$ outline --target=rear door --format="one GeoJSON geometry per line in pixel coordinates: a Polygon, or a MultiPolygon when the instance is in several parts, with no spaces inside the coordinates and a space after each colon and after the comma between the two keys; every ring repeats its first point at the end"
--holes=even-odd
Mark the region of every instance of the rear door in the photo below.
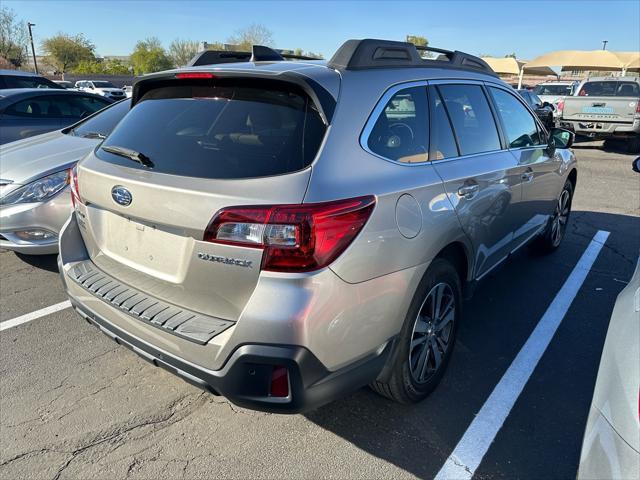
{"type": "Polygon", "coordinates": [[[514,233],[523,220],[519,214],[518,206],[521,200],[521,169],[513,155],[502,148],[502,141],[482,83],[454,83],[444,82],[430,82],[429,92],[432,116],[431,127],[431,158],[435,159],[433,165],[443,180],[447,194],[455,208],[464,230],[471,240],[475,250],[475,278],[484,275],[509,254],[513,246],[514,233]]]}
{"type": "MultiPolygon", "coordinates": [[[[294,86],[286,83],[228,79],[191,81],[179,80],[148,92],[131,110],[103,143],[104,147],[122,147],[141,153],[149,160],[145,166],[131,159],[99,149],[80,164],[78,171],[80,194],[84,203],[80,216],[81,230],[92,259],[101,270],[146,293],[181,307],[228,320],[237,320],[259,279],[262,250],[258,248],[205,242],[202,238],[215,213],[226,207],[246,205],[298,204],[302,202],[310,176],[310,164],[320,147],[326,128],[311,100],[294,86]]],[[[249,236],[260,233],[247,230],[239,233],[249,236]]]]}
{"type": "Polygon", "coordinates": [[[489,86],[488,89],[494,102],[495,109],[501,122],[509,150],[514,156],[520,168],[522,181],[522,202],[518,209],[518,214],[526,220],[514,231],[514,243],[516,247],[526,242],[544,227],[555,206],[556,200],[561,188],[562,177],[559,171],[562,162],[560,156],[550,156],[547,147],[547,134],[519,98],[507,89],[496,86],[489,86]]]}

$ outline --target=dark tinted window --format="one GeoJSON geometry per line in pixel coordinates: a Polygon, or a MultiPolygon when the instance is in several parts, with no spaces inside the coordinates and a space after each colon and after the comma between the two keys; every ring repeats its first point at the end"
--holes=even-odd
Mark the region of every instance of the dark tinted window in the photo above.
{"type": "Polygon", "coordinates": [[[481,87],[477,85],[442,85],[438,87],[444,101],[455,132],[462,155],[486,152],[500,149],[501,147],[497,129],[487,100],[481,87]]]}
{"type": "Polygon", "coordinates": [[[96,134],[105,136],[109,135],[117,124],[129,110],[130,106],[130,100],[123,100],[106,108],[92,117],[86,120],[72,130],[72,134],[79,136],[95,136],[96,134]]]}
{"type": "Polygon", "coordinates": [[[115,88],[115,87],[111,82],[107,81],[93,81],[93,86],[97,88],[115,88]]]}
{"type": "Polygon", "coordinates": [[[490,90],[494,98],[496,107],[501,118],[510,148],[517,148],[528,147],[542,144],[535,119],[519,100],[513,95],[501,89],[490,87],[490,90]]]}
{"type": "Polygon", "coordinates": [[[535,87],[533,91],[538,95],[556,95],[563,96],[572,94],[572,85],[545,84],[540,84],[535,87]]]}
{"type": "MultiPolygon", "coordinates": [[[[146,155],[153,163],[153,172],[207,178],[249,178],[290,173],[308,166],[316,155],[324,134],[325,128],[317,111],[306,95],[281,82],[243,82],[221,79],[212,85],[202,82],[194,85],[186,83],[150,90],[117,126],[104,144],[128,148],[146,155]]],[[[145,168],[130,160],[98,149],[97,155],[103,160],[133,168],[145,168]]]]}
{"type": "Polygon", "coordinates": [[[623,97],[628,96],[640,96],[640,89],[638,84],[634,82],[606,81],[592,81],[584,84],[577,95],[582,96],[619,96],[623,97]]]}
{"type": "Polygon", "coordinates": [[[416,163],[428,161],[428,114],[426,92],[426,86],[403,89],[394,94],[378,117],[367,141],[368,146],[371,151],[381,156],[404,163],[416,163]]]}
{"type": "Polygon", "coordinates": [[[62,95],[48,96],[44,95],[21,101],[7,108],[6,113],[12,115],[32,117],[62,117],[81,118],[89,115],[103,108],[111,102],[98,98],[90,98],[74,95],[62,95]]]}
{"type": "Polygon", "coordinates": [[[64,88],[47,79],[42,77],[21,76],[7,75],[3,76],[4,84],[4,88],[10,89],[15,88],[48,88],[61,89],[64,88]]]}
{"type": "Polygon", "coordinates": [[[429,97],[430,99],[430,108],[432,112],[432,123],[430,129],[430,144],[431,148],[430,153],[432,160],[439,160],[458,156],[458,152],[457,147],[448,116],[441,98],[436,88],[430,87],[429,97]]]}
{"type": "Polygon", "coordinates": [[[530,97],[531,101],[534,106],[542,106],[543,103],[541,99],[536,95],[532,93],[530,93],[530,97]]]}

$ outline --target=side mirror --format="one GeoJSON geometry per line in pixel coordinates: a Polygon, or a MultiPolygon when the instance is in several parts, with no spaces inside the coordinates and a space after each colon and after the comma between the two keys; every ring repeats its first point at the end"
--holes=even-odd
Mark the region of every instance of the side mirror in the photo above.
{"type": "Polygon", "coordinates": [[[640,157],[637,157],[632,163],[632,170],[636,172],[640,173],[640,157]]]}
{"type": "Polygon", "coordinates": [[[557,148],[569,148],[573,145],[575,137],[574,133],[568,130],[560,128],[553,128],[550,132],[548,144],[549,148],[553,150],[557,148]]]}

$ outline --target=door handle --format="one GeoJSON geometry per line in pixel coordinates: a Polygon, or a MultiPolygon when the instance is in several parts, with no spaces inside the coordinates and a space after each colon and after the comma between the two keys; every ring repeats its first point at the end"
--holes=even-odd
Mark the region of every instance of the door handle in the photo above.
{"type": "Polygon", "coordinates": [[[479,190],[479,185],[477,184],[469,184],[471,185],[466,185],[459,188],[457,192],[459,196],[464,198],[466,199],[470,199],[474,197],[475,195],[479,190]]]}
{"type": "Polygon", "coordinates": [[[521,176],[522,180],[525,182],[530,182],[532,181],[534,177],[534,173],[532,169],[530,168],[528,168],[521,176]]]}

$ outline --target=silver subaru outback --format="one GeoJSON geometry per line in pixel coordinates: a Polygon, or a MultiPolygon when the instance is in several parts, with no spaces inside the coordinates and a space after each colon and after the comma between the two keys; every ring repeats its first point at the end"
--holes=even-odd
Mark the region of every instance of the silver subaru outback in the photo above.
{"type": "Polygon", "coordinates": [[[547,252],[557,248],[565,234],[577,173],[571,133],[557,128],[548,132],[520,97],[480,59],[464,53],[433,49],[426,56],[411,44],[371,39],[346,41],[328,63],[289,61],[266,47],[254,47],[252,57],[213,65],[197,56],[190,67],[144,76],[134,85],[131,110],[102,144],[80,162],[71,178],[74,211],[60,235],[60,271],[73,306],[80,315],[110,337],[150,361],[215,394],[222,394],[240,406],[275,412],[297,412],[316,407],[367,384],[381,394],[403,403],[421,401],[439,383],[451,356],[461,315],[462,300],[478,281],[519,248],[530,243],[547,252]]]}

